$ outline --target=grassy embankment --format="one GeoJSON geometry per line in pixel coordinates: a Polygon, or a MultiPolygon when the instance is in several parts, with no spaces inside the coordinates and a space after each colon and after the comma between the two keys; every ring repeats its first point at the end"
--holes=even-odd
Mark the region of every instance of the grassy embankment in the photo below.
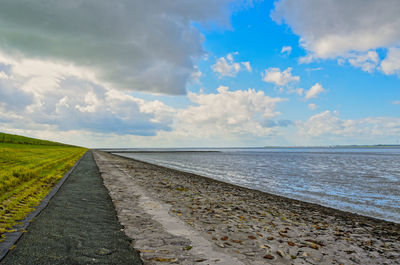
{"type": "Polygon", "coordinates": [[[40,201],[44,198],[53,187],[87,150],[87,149],[79,147],[14,135],[0,133],[0,242],[6,232],[13,231],[13,227],[38,205],[40,201]]]}

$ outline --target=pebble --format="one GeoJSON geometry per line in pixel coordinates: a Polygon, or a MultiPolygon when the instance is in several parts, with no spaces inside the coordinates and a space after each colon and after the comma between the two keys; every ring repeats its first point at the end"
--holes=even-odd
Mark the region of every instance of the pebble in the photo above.
{"type": "Polygon", "coordinates": [[[275,258],[273,255],[269,254],[266,255],[262,258],[267,259],[271,260],[275,258]]]}

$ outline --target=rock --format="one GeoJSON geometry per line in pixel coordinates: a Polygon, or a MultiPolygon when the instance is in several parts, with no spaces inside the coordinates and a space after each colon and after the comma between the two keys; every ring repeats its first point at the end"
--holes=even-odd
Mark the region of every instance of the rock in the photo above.
{"type": "Polygon", "coordinates": [[[306,239],[305,241],[310,242],[316,244],[320,246],[324,246],[325,244],[319,241],[314,240],[310,239],[306,239]]]}
{"type": "Polygon", "coordinates": [[[101,248],[98,253],[100,255],[109,255],[113,253],[114,251],[104,248],[101,248]]]}
{"type": "Polygon", "coordinates": [[[288,237],[288,236],[281,232],[279,232],[279,235],[282,237],[288,237]]]}
{"type": "Polygon", "coordinates": [[[353,262],[357,264],[360,264],[360,260],[354,257],[350,257],[349,259],[353,262]]]}
{"type": "Polygon", "coordinates": [[[294,245],[296,244],[290,241],[288,241],[287,244],[292,247],[292,246],[296,246],[294,245]]]}
{"type": "Polygon", "coordinates": [[[315,243],[311,243],[310,245],[309,243],[309,247],[313,249],[318,250],[319,248],[320,247],[316,244],[315,243]]]}
{"type": "Polygon", "coordinates": [[[262,258],[272,260],[275,258],[273,255],[269,254],[266,255],[262,258]]]}
{"type": "Polygon", "coordinates": [[[248,238],[254,240],[256,239],[256,237],[252,235],[249,235],[248,238]]]}
{"type": "Polygon", "coordinates": [[[217,243],[216,244],[218,247],[225,248],[225,246],[223,244],[217,243]]]}
{"type": "Polygon", "coordinates": [[[228,237],[226,236],[224,236],[222,237],[221,238],[222,241],[227,241],[228,239],[228,237]]]}
{"type": "Polygon", "coordinates": [[[166,262],[176,262],[179,260],[176,258],[169,258],[157,257],[153,257],[155,258],[151,258],[150,261],[166,262]]]}

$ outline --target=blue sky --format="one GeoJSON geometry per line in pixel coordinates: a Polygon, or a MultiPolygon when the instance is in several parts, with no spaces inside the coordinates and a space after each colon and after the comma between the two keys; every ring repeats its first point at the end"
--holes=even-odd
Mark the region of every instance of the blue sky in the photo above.
{"type": "Polygon", "coordinates": [[[76,0],[65,3],[42,1],[27,3],[21,0],[9,1],[0,3],[0,131],[15,133],[92,147],[190,147],[223,146],[310,145],[400,143],[400,17],[400,3],[396,0],[383,2],[358,0],[350,2],[306,0],[250,1],[178,0],[172,4],[164,1],[139,1],[121,0],[111,7],[107,1],[87,1],[85,5],[76,0]]]}

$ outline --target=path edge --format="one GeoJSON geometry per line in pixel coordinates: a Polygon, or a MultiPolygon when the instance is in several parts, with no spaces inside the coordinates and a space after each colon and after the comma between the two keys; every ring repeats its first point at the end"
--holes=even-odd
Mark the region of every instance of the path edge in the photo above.
{"type": "Polygon", "coordinates": [[[50,191],[40,203],[35,208],[35,210],[28,214],[26,218],[21,221],[22,224],[15,226],[16,231],[14,232],[5,233],[5,240],[0,243],[0,262],[3,260],[12,248],[22,236],[25,232],[21,232],[27,229],[34,218],[40,214],[48,205],[50,201],[56,194],[74,170],[79,164],[84,156],[88,154],[91,150],[86,151],[81,157],[70,169],[57,183],[50,191]]]}

